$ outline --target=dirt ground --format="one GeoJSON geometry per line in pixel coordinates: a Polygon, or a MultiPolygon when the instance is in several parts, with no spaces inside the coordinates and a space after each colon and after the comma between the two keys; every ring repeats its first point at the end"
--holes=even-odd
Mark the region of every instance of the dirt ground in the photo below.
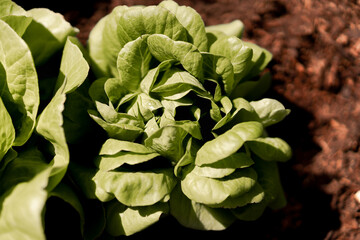
{"type": "MultiPolygon", "coordinates": [[[[334,239],[354,240],[360,238],[360,202],[356,200],[355,193],[360,190],[360,45],[360,0],[190,0],[177,0],[178,4],[192,6],[201,14],[206,25],[225,23],[239,18],[245,25],[244,39],[256,43],[272,52],[274,56],[269,68],[273,76],[273,86],[266,96],[276,98],[292,111],[285,121],[269,129],[270,134],[281,137],[292,146],[294,154],[292,160],[280,166],[281,176],[288,201],[287,207],[277,211],[268,211],[256,222],[237,222],[224,232],[199,232],[179,227],[175,220],[166,218],[148,229],[130,238],[139,239],[151,236],[161,237],[164,229],[175,231],[177,235],[185,237],[200,234],[205,237],[228,237],[246,239],[334,239]]],[[[79,37],[85,45],[90,30],[99,19],[112,10],[116,5],[155,4],[161,1],[144,0],[70,1],[46,1],[34,0],[20,3],[24,8],[37,7],[47,7],[63,14],[67,20],[80,29],[79,37]]]]}

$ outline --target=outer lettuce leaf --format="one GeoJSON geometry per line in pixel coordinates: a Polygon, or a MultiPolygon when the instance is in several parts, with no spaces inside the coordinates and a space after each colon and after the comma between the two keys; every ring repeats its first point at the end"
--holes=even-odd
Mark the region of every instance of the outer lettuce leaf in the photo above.
{"type": "Polygon", "coordinates": [[[14,151],[11,147],[4,156],[2,160],[1,159],[0,168],[0,177],[6,169],[6,166],[19,155],[18,154],[15,150],[14,151]]]}
{"type": "Polygon", "coordinates": [[[107,63],[107,60],[105,52],[104,53],[102,45],[103,37],[103,33],[107,20],[110,16],[111,15],[106,15],[98,21],[98,22],[93,28],[89,35],[88,44],[88,50],[90,55],[90,59],[91,59],[90,63],[92,70],[97,77],[110,77],[111,75],[110,64],[107,63]]]}
{"type": "Polygon", "coordinates": [[[181,187],[184,194],[190,199],[196,202],[209,205],[214,205],[222,203],[230,197],[235,198],[247,193],[255,186],[257,179],[257,173],[253,169],[249,167],[250,168],[239,169],[230,175],[220,179],[203,177],[198,175],[194,172],[190,171],[181,182],[181,187]]]}
{"type": "Polygon", "coordinates": [[[235,20],[229,23],[221,24],[216,25],[206,26],[206,32],[221,32],[227,35],[228,36],[234,36],[240,38],[241,38],[244,30],[244,24],[239,20],[235,20]]]}
{"type": "Polygon", "coordinates": [[[141,207],[128,207],[117,202],[111,202],[107,209],[107,218],[108,224],[106,229],[109,234],[113,236],[117,236],[124,235],[128,236],[140,231],[144,229],[158,221],[161,215],[168,212],[168,208],[169,208],[167,203],[157,203],[153,205],[149,206],[141,207]]]}
{"type": "Polygon", "coordinates": [[[49,184],[49,189],[53,189],[61,180],[66,172],[69,161],[69,152],[63,127],[63,118],[62,113],[64,109],[64,104],[66,100],[66,94],[75,90],[86,78],[89,68],[87,63],[78,47],[69,38],[66,43],[60,69],[60,72],[57,85],[59,86],[55,95],[39,117],[37,126],[36,128],[37,132],[50,142],[54,148],[55,155],[52,161],[51,178],[49,184]]]}
{"type": "Polygon", "coordinates": [[[168,200],[170,194],[176,182],[173,176],[172,169],[158,169],[160,170],[134,172],[122,171],[98,171],[93,179],[96,184],[96,194],[99,199],[103,201],[107,201],[111,200],[115,197],[120,202],[128,206],[147,206],[152,205],[160,201],[168,200]]]}
{"type": "Polygon", "coordinates": [[[254,164],[254,161],[245,153],[235,153],[225,158],[220,161],[214,163],[201,166],[195,166],[193,170],[192,171],[198,175],[200,176],[212,178],[222,178],[229,175],[239,168],[244,168],[249,167],[254,164]]]}
{"type": "Polygon", "coordinates": [[[122,141],[110,138],[103,144],[99,153],[99,155],[113,155],[122,152],[132,152],[142,154],[151,154],[156,152],[152,149],[147,147],[141,144],[126,141],[122,141]]]}
{"type": "Polygon", "coordinates": [[[108,139],[104,144],[101,149],[99,154],[99,158],[96,160],[96,164],[100,171],[110,171],[120,167],[125,164],[133,165],[145,162],[161,155],[150,148],[144,146],[144,145],[131,142],[118,140],[114,139],[108,139]]]}
{"type": "Polygon", "coordinates": [[[202,58],[201,54],[197,48],[193,44],[183,41],[176,41],[162,34],[153,34],[148,37],[148,43],[149,49],[151,53],[155,58],[161,62],[169,60],[175,60],[181,64],[184,68],[187,71],[194,76],[201,80],[203,76],[202,63],[202,58]]]}
{"type": "Polygon", "coordinates": [[[227,102],[230,100],[226,97],[223,97],[220,102],[222,103],[224,110],[225,108],[225,104],[231,104],[231,109],[225,112],[225,116],[220,119],[215,125],[212,130],[217,133],[222,133],[228,130],[238,123],[240,122],[253,121],[258,121],[260,122],[259,118],[255,111],[249,102],[242,98],[238,98],[231,100],[233,101],[227,102]]]}
{"type": "Polygon", "coordinates": [[[23,35],[31,23],[33,19],[31,17],[18,15],[8,15],[6,16],[0,17],[3,21],[5,21],[21,38],[23,35]]]}
{"type": "Polygon", "coordinates": [[[235,218],[229,210],[217,208],[212,208],[207,206],[203,204],[198,203],[187,198],[182,192],[179,186],[173,190],[170,200],[170,211],[171,215],[177,219],[179,223],[186,227],[199,230],[223,230],[230,226],[235,220],[235,218]]]}
{"type": "Polygon", "coordinates": [[[260,100],[250,102],[251,105],[254,109],[258,116],[259,116],[260,120],[265,127],[272,125],[281,121],[290,113],[290,110],[285,108],[280,102],[274,99],[265,98],[260,100]]]}
{"type": "Polygon", "coordinates": [[[261,203],[264,199],[265,194],[263,189],[260,184],[256,183],[253,188],[252,187],[249,191],[242,195],[234,197],[230,196],[226,200],[219,204],[208,205],[217,208],[228,208],[233,209],[258,203],[261,203]]]}
{"type": "Polygon", "coordinates": [[[268,161],[278,161],[282,162],[286,161],[290,159],[292,155],[292,152],[290,146],[283,140],[279,138],[275,138],[268,137],[264,138],[258,138],[247,142],[246,144],[250,149],[253,152],[262,159],[268,161]]]}
{"type": "Polygon", "coordinates": [[[153,88],[151,92],[155,93],[161,96],[162,98],[170,100],[177,100],[183,97],[191,91],[193,91],[200,95],[203,95],[207,96],[208,94],[199,80],[187,72],[176,68],[172,68],[165,72],[162,78],[153,88]]]}
{"type": "MultiPolygon", "coordinates": [[[[88,69],[86,61],[83,58],[80,50],[68,39],[64,49],[64,53],[60,70],[59,82],[62,83],[54,97],[44,110],[39,118],[37,128],[37,132],[45,138],[50,141],[54,148],[55,154],[53,161],[49,164],[44,161],[41,153],[35,150],[28,150],[31,152],[21,152],[18,157],[7,163],[5,170],[2,171],[1,182],[7,184],[1,187],[3,194],[1,200],[2,204],[2,208],[0,216],[0,232],[1,238],[8,239],[45,239],[43,227],[43,214],[45,203],[50,193],[58,185],[65,173],[69,162],[69,153],[62,124],[63,124],[63,118],[62,114],[67,93],[71,92],[85,79],[88,69]],[[63,62],[71,60],[73,64],[77,64],[78,68],[73,68],[63,62]],[[76,70],[76,74],[72,73],[76,70]]],[[[69,195],[69,191],[61,191],[55,190],[54,194],[61,197],[71,203],[75,208],[81,214],[79,203],[75,201],[74,195],[69,195]]]]}
{"type": "Polygon", "coordinates": [[[236,37],[223,37],[215,41],[210,47],[209,52],[216,55],[220,55],[225,57],[229,59],[233,65],[234,71],[234,84],[237,85],[246,75],[252,66],[253,64],[251,60],[253,55],[253,50],[245,45],[242,40],[236,37]]]}
{"type": "Polygon", "coordinates": [[[28,13],[22,8],[14,2],[10,0],[2,0],[0,3],[0,19],[1,19],[7,23],[14,30],[15,30],[20,37],[23,35],[29,25],[32,21],[32,18],[28,16],[28,13]]]}
{"type": "Polygon", "coordinates": [[[10,0],[2,0],[0,3],[0,17],[11,15],[25,15],[26,13],[26,11],[21,7],[14,2],[10,0]]]}
{"type": "Polygon", "coordinates": [[[0,239],[45,239],[42,221],[42,213],[48,194],[46,189],[51,169],[45,161],[41,153],[38,150],[33,149],[21,152],[17,157],[9,162],[0,178],[1,182],[0,191],[1,198],[0,199],[0,239]]]}
{"type": "Polygon", "coordinates": [[[1,123],[0,128],[0,161],[12,146],[15,139],[15,130],[13,126],[11,118],[6,109],[1,98],[0,99],[0,119],[1,123]]]}
{"type": "Polygon", "coordinates": [[[241,148],[245,141],[247,141],[258,138],[262,134],[263,130],[262,125],[258,122],[244,122],[236,125],[231,129],[212,140],[207,142],[201,147],[197,153],[195,161],[195,165],[201,166],[205,164],[211,164],[230,156],[236,152],[241,148]]]}
{"type": "Polygon", "coordinates": [[[106,18],[96,30],[96,35],[90,35],[91,45],[95,44],[98,46],[90,46],[90,55],[94,60],[98,54],[101,60],[97,65],[99,72],[106,76],[118,76],[116,64],[118,54],[125,44],[136,39],[145,34],[163,34],[175,40],[187,40],[187,31],[179,22],[175,16],[169,11],[162,7],[151,6],[147,7],[132,7],[120,6],[115,8],[106,18]],[[96,40],[91,40],[94,36],[96,40]],[[102,35],[102,39],[100,39],[100,34],[102,35]]]}
{"type": "Polygon", "coordinates": [[[253,54],[252,59],[253,65],[245,78],[250,79],[253,77],[257,75],[262,71],[263,71],[272,58],[272,54],[267,50],[253,43],[249,42],[244,42],[245,46],[247,46],[249,47],[253,50],[253,54]]]}
{"type": "Polygon", "coordinates": [[[121,80],[122,86],[131,91],[135,92],[139,87],[141,81],[147,73],[149,69],[149,64],[151,59],[151,55],[148,47],[146,43],[147,36],[141,36],[133,41],[129,42],[123,47],[119,53],[117,60],[117,65],[119,72],[119,77],[121,80]]]}
{"type": "Polygon", "coordinates": [[[162,62],[155,68],[151,69],[141,82],[140,85],[142,92],[149,94],[155,83],[160,72],[168,70],[176,60],[172,59],[171,60],[167,60],[162,62]]]}
{"type": "Polygon", "coordinates": [[[22,37],[26,42],[31,50],[34,60],[36,65],[40,65],[44,63],[56,52],[63,48],[65,43],[68,36],[74,36],[78,31],[77,29],[72,27],[64,18],[61,14],[52,12],[51,10],[43,8],[35,8],[27,11],[28,16],[32,17],[34,19],[30,24],[25,32],[22,37]]]}
{"type": "Polygon", "coordinates": [[[23,182],[18,184],[6,194],[2,195],[1,199],[2,207],[0,215],[0,239],[14,239],[45,240],[45,235],[43,229],[43,225],[42,214],[48,194],[46,190],[51,170],[50,168],[46,168],[29,181],[23,182]]]}
{"type": "MultiPolygon", "coordinates": [[[[118,201],[128,206],[148,206],[167,199],[176,182],[171,169],[167,168],[163,168],[148,170],[133,171],[126,166],[134,166],[135,168],[143,163],[148,162],[159,157],[159,154],[152,149],[141,144],[113,139],[108,139],[103,145],[100,151],[100,157],[95,161],[99,169],[93,178],[96,185],[96,196],[103,201],[108,201],[116,197],[118,201]]],[[[167,160],[160,159],[157,161],[164,161],[164,166],[168,166],[167,160]]]]}
{"type": "Polygon", "coordinates": [[[15,141],[13,145],[20,146],[26,142],[30,136],[35,126],[35,121],[39,104],[39,91],[37,75],[31,53],[27,45],[16,33],[12,28],[0,19],[0,62],[5,72],[6,76],[4,85],[1,85],[0,95],[6,108],[12,119],[16,133],[15,141]]]}
{"type": "Polygon", "coordinates": [[[245,81],[237,85],[234,89],[230,96],[230,98],[234,99],[239,97],[244,98],[250,101],[253,100],[258,100],[261,96],[267,92],[271,85],[271,76],[269,72],[265,72],[259,79],[245,81]]]}
{"type": "MultiPolygon", "coordinates": [[[[209,79],[213,79],[217,81],[218,82],[222,82],[222,83],[225,93],[230,94],[235,86],[234,85],[234,69],[232,64],[228,58],[220,56],[207,53],[202,53],[203,59],[204,77],[209,79]]],[[[217,100],[216,96],[215,98],[214,96],[215,100],[217,100]]]]}
{"type": "Polygon", "coordinates": [[[156,112],[163,107],[160,101],[156,99],[149,96],[149,95],[145,93],[141,93],[136,95],[135,96],[130,107],[126,110],[129,114],[135,117],[140,121],[142,121],[146,122],[152,118],[154,117],[156,112]]]}
{"type": "Polygon", "coordinates": [[[121,140],[124,140],[133,141],[144,131],[143,127],[143,123],[136,118],[132,116],[127,114],[121,113],[118,114],[119,118],[119,122],[107,122],[101,118],[97,111],[89,110],[89,114],[92,119],[98,124],[108,133],[109,137],[114,138],[121,140]]]}
{"type": "Polygon", "coordinates": [[[164,157],[170,160],[174,163],[177,163],[182,156],[183,156],[184,152],[183,142],[187,134],[187,133],[183,128],[176,126],[164,126],[157,131],[146,139],[144,143],[146,146],[153,149],[164,157]]]}
{"type": "Polygon", "coordinates": [[[285,206],[286,202],[281,183],[277,165],[275,162],[269,162],[256,158],[256,163],[254,167],[259,176],[258,181],[264,190],[265,194],[264,196],[264,200],[259,203],[250,204],[243,207],[236,208],[231,210],[235,216],[239,219],[248,221],[252,221],[258,219],[263,213],[267,206],[269,206],[274,209],[277,209],[285,206]]]}
{"type": "Polygon", "coordinates": [[[55,91],[59,91],[60,88],[61,94],[67,94],[72,92],[80,86],[85,80],[87,76],[89,70],[89,66],[87,62],[83,56],[83,54],[77,45],[78,44],[77,39],[68,36],[63,52],[60,68],[60,72],[57,81],[57,87],[55,91]]]}
{"type": "Polygon", "coordinates": [[[41,152],[34,148],[28,150],[24,150],[18,154],[6,164],[2,173],[1,178],[0,189],[0,193],[4,193],[19,183],[31,180],[35,176],[44,169],[48,167],[48,165],[45,160],[41,152]]]}
{"type": "Polygon", "coordinates": [[[207,39],[205,28],[203,21],[200,15],[193,9],[189,7],[185,6],[180,6],[174,1],[163,1],[158,5],[165,8],[172,12],[183,26],[185,27],[188,32],[189,36],[189,42],[196,46],[200,51],[204,52],[208,50],[207,39]]]}

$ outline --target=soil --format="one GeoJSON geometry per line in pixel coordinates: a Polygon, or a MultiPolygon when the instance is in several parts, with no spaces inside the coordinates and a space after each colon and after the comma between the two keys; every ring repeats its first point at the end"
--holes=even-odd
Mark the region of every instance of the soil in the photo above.
{"type": "MultiPolygon", "coordinates": [[[[166,218],[148,229],[129,238],[138,239],[154,236],[160,239],[165,229],[173,232],[170,236],[188,237],[198,234],[205,237],[231,237],[247,239],[342,239],[351,240],[360,239],[360,201],[355,197],[360,188],[360,0],[183,0],[177,0],[178,4],[191,6],[201,14],[206,25],[226,23],[236,19],[242,20],[245,25],[244,39],[255,43],[273,52],[273,60],[269,66],[273,79],[272,89],[265,95],[279,100],[292,111],[285,121],[269,129],[270,134],[285,139],[293,148],[293,158],[288,162],[280,165],[280,172],[288,202],[286,207],[277,211],[268,211],[256,222],[237,222],[228,229],[221,232],[199,232],[179,227],[175,220],[166,218]]],[[[118,5],[156,4],[161,1],[144,0],[70,1],[36,1],[15,1],[25,8],[46,7],[63,14],[70,23],[80,29],[79,37],[85,45],[89,32],[98,20],[118,5]]]]}

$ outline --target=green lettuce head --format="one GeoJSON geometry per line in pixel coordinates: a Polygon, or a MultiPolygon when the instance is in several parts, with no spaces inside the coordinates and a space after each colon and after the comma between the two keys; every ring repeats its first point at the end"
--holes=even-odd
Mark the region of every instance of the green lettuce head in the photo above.
{"type": "Polygon", "coordinates": [[[88,90],[95,106],[88,111],[90,116],[107,134],[108,138],[103,145],[95,162],[97,168],[94,178],[94,197],[106,203],[107,232],[113,235],[129,235],[139,231],[155,222],[165,213],[172,214],[183,226],[205,230],[222,230],[229,226],[235,219],[254,220],[260,216],[266,207],[280,208],[285,202],[277,168],[276,161],[287,161],[291,156],[291,150],[287,143],[280,139],[267,136],[265,128],[282,120],[289,112],[281,103],[273,99],[258,99],[268,89],[270,82],[270,73],[262,73],[272,56],[268,51],[254,44],[240,39],[244,26],[239,20],[223,25],[205,27],[200,15],[192,8],[178,5],[172,1],[164,1],[157,6],[137,6],[133,7],[119,6],[98,22],[89,36],[89,51],[92,69],[98,78],[88,90]]]}
{"type": "Polygon", "coordinates": [[[79,42],[74,36],[77,31],[59,14],[43,8],[33,9],[26,11],[10,0],[1,0],[0,5],[0,154],[0,239],[21,239],[40,240],[46,238],[45,229],[45,213],[49,210],[47,203],[48,199],[53,197],[61,199],[70,204],[81,216],[83,222],[83,209],[73,189],[62,181],[65,175],[70,159],[64,125],[70,126],[69,119],[65,117],[69,112],[68,106],[70,102],[74,103],[76,89],[83,83],[87,76],[89,67],[79,47],[79,42]],[[49,71],[49,59],[58,63],[53,71],[49,71]],[[42,71],[47,68],[46,74],[42,71]]]}

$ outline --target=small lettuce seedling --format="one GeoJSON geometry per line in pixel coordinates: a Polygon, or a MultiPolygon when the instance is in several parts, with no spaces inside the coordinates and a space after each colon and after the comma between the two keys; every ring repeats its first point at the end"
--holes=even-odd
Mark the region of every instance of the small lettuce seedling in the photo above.
{"type": "MultiPolygon", "coordinates": [[[[95,160],[96,172],[92,180],[95,184],[93,196],[106,204],[107,232],[113,236],[133,234],[156,222],[162,214],[170,214],[186,227],[204,230],[224,230],[237,219],[254,220],[261,216],[266,207],[276,208],[284,206],[285,201],[276,162],[291,159],[291,149],[284,140],[267,136],[265,128],[282,120],[291,112],[275,99],[261,98],[270,85],[270,74],[263,72],[272,57],[271,53],[255,44],[240,39],[244,26],[239,20],[223,25],[205,27],[200,15],[192,8],[179,5],[172,1],[164,1],[156,6],[119,6],[98,22],[89,36],[89,51],[92,68],[98,78],[90,87],[89,92],[94,104],[88,112],[92,119],[106,132],[108,137],[95,160]]],[[[80,186],[91,180],[77,178],[80,186]]]]}

